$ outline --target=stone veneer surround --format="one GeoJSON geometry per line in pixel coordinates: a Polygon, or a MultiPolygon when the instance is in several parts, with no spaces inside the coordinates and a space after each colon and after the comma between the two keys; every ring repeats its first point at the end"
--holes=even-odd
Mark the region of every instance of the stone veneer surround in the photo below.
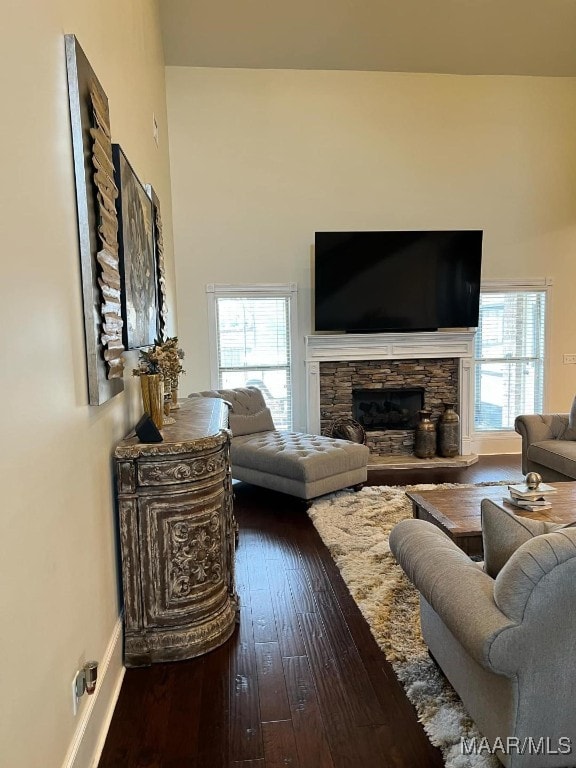
{"type": "MultiPolygon", "coordinates": [[[[418,387],[424,388],[424,408],[432,411],[432,416],[434,420],[443,412],[443,403],[448,402],[458,405],[458,360],[454,358],[441,359],[414,359],[398,360],[326,361],[320,363],[320,426],[323,431],[334,418],[352,416],[353,390],[358,389],[372,389],[418,387]]],[[[367,444],[374,455],[412,455],[414,446],[414,429],[388,429],[367,432],[367,444]]]]}
{"type": "MultiPolygon", "coordinates": [[[[328,362],[344,362],[353,361],[359,365],[369,361],[394,361],[397,365],[401,360],[417,367],[420,363],[428,366],[430,361],[442,361],[441,368],[446,361],[452,361],[449,366],[454,366],[457,397],[453,398],[459,405],[461,428],[460,455],[471,454],[472,411],[472,366],[474,331],[440,331],[435,332],[376,334],[317,334],[306,337],[307,428],[310,433],[321,433],[321,365],[328,362]]],[[[366,387],[367,382],[363,381],[361,387],[366,387]]],[[[404,446],[404,452],[408,452],[408,446],[404,446]]],[[[388,364],[382,368],[392,368],[388,364]]],[[[399,365],[394,369],[401,370],[399,365]]]]}

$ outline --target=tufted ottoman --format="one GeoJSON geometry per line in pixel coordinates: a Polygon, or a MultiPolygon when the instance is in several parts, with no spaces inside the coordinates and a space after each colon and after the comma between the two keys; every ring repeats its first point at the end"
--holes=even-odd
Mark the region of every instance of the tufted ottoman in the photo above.
{"type": "Polygon", "coordinates": [[[292,432],[271,431],[233,437],[231,451],[232,473],[235,478],[305,499],[309,499],[347,487],[359,485],[366,481],[369,450],[366,446],[339,439],[292,432]]]}
{"type": "Polygon", "coordinates": [[[366,446],[346,440],[302,433],[275,430],[272,418],[261,393],[257,388],[250,387],[233,390],[216,390],[197,393],[191,396],[223,397],[231,404],[230,425],[233,435],[231,442],[231,461],[233,478],[308,500],[346,487],[359,486],[366,481],[369,450],[366,446]]]}

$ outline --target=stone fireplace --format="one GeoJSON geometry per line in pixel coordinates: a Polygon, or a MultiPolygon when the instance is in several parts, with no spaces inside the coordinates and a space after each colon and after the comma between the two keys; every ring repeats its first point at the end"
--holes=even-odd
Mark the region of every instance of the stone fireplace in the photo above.
{"type": "Polygon", "coordinates": [[[431,410],[434,418],[440,416],[445,402],[455,403],[461,419],[461,455],[471,454],[471,367],[474,332],[439,332],[399,334],[368,334],[318,335],[306,337],[308,428],[309,432],[320,433],[337,417],[351,417],[363,424],[367,434],[367,443],[374,456],[409,456],[413,455],[415,414],[423,408],[431,410]]]}
{"type": "Polygon", "coordinates": [[[340,417],[351,417],[363,424],[367,434],[367,444],[375,456],[409,455],[413,453],[414,431],[418,418],[418,411],[424,408],[431,411],[434,420],[443,412],[443,402],[458,403],[458,360],[453,358],[445,359],[417,359],[376,361],[372,360],[329,362],[320,362],[320,429],[325,430],[333,419],[340,417]]]}

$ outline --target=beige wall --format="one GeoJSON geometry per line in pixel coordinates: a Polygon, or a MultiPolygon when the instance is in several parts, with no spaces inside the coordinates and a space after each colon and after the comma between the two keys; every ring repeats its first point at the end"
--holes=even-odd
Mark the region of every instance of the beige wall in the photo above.
{"type": "Polygon", "coordinates": [[[576,79],[395,74],[369,72],[263,71],[167,67],[167,84],[180,333],[184,348],[194,350],[185,387],[190,390],[209,385],[205,284],[211,282],[265,282],[298,281],[300,336],[310,332],[310,256],[315,230],[352,229],[484,228],[484,278],[551,277],[553,281],[548,407],[567,410],[576,389],[576,366],[562,366],[562,352],[576,352],[576,311],[572,297],[576,275],[576,79]]]}
{"type": "MultiPolygon", "coordinates": [[[[130,376],[126,393],[99,407],[88,407],[74,184],[63,33],[75,33],[109,98],[113,139],[121,144],[143,181],[153,183],[161,201],[166,234],[172,306],[174,291],[164,72],[156,0],[30,0],[5,4],[0,39],[2,111],[1,134],[2,177],[0,199],[1,264],[0,384],[3,397],[0,550],[0,763],[8,768],[60,768],[88,705],[84,696],[78,716],[72,717],[70,683],[78,664],[92,657],[101,661],[120,616],[111,452],[116,441],[127,433],[140,413],[135,380],[130,376]],[[160,123],[160,148],[152,140],[152,111],[160,123]]],[[[92,744],[96,735],[107,703],[101,701],[85,737],[92,744]]],[[[109,694],[115,680],[104,683],[109,694]]],[[[77,762],[88,768],[88,757],[77,762]]],[[[118,676],[118,658],[112,672],[118,676]]]]}

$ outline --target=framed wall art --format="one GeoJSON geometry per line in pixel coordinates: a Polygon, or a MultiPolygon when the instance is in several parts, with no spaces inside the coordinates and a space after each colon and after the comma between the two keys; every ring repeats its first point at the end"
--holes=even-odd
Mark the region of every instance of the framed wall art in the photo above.
{"type": "Polygon", "coordinates": [[[164,342],[167,338],[167,323],[168,309],[165,270],[163,234],[160,204],[159,200],[152,186],[147,183],[146,188],[147,192],[152,202],[153,212],[153,231],[157,273],[158,322],[158,332],[159,338],[164,342]]]}
{"type": "Polygon", "coordinates": [[[153,205],[151,200],[119,145],[112,144],[116,184],[119,191],[116,207],[119,225],[119,243],[122,308],[124,335],[124,344],[127,349],[136,349],[152,345],[157,338],[159,330],[157,289],[158,285],[154,243],[153,205]]]}
{"type": "Polygon", "coordinates": [[[100,405],[123,390],[123,351],[121,303],[121,287],[117,233],[118,225],[115,204],[117,193],[114,177],[108,101],[105,93],[74,35],[65,35],[65,45],[75,181],[80,255],[89,403],[93,405],[100,405]]]}

